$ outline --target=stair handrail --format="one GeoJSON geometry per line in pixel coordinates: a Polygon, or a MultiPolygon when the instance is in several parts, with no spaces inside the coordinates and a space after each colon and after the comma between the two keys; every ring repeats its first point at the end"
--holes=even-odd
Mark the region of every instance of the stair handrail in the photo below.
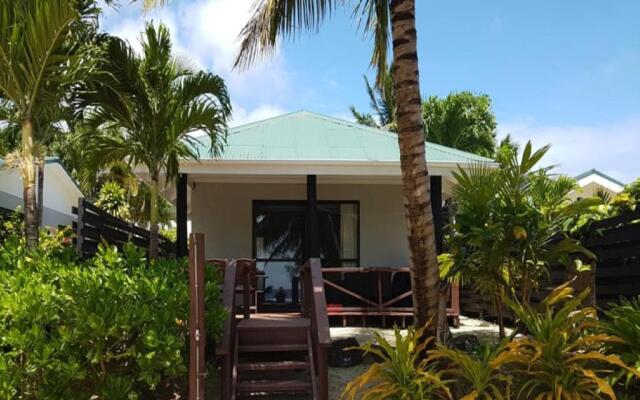
{"type": "Polygon", "coordinates": [[[232,382],[233,368],[235,349],[236,311],[235,295],[236,287],[236,274],[237,264],[236,260],[224,260],[224,272],[222,292],[222,304],[224,309],[227,314],[224,324],[221,338],[216,345],[216,355],[220,357],[222,363],[221,370],[221,399],[230,399],[233,393],[232,382]]]}
{"type": "Polygon", "coordinates": [[[310,320],[315,369],[317,375],[318,393],[321,400],[328,400],[328,375],[327,352],[331,344],[331,340],[325,293],[324,290],[324,281],[322,273],[321,261],[317,258],[311,258],[304,264],[300,270],[302,280],[303,300],[303,315],[310,320]]]}

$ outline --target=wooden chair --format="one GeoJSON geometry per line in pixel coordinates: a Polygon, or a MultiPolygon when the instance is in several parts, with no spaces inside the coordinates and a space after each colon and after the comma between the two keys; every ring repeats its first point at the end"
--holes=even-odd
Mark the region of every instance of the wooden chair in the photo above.
{"type": "MultiPolygon", "coordinates": [[[[236,295],[242,295],[241,307],[244,309],[244,317],[249,319],[249,313],[257,313],[258,297],[256,259],[240,258],[235,260],[237,265],[236,270],[236,295]],[[249,304],[249,308],[245,308],[245,304],[249,304]]],[[[214,258],[206,261],[209,264],[222,271],[223,276],[226,269],[226,265],[229,263],[229,259],[214,258]]]]}

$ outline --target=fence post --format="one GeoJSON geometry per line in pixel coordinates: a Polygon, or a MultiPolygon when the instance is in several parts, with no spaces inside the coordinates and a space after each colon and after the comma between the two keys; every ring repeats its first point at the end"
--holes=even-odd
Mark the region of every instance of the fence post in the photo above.
{"type": "Polygon", "coordinates": [[[80,197],[78,199],[77,213],[76,236],[76,246],[78,254],[82,259],[84,255],[82,250],[83,246],[83,239],[84,217],[84,198],[80,197]]]}
{"type": "Polygon", "coordinates": [[[205,279],[204,234],[191,234],[189,250],[189,272],[190,306],[189,324],[190,342],[189,381],[189,400],[205,400],[205,380],[206,376],[205,359],[205,344],[206,340],[205,329],[205,323],[204,292],[206,284],[205,279]]]}

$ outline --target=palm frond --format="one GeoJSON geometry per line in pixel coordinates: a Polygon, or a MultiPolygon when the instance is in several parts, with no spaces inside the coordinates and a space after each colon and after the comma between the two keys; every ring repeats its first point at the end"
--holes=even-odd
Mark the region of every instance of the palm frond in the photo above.
{"type": "Polygon", "coordinates": [[[386,75],[389,71],[388,67],[388,63],[390,39],[390,19],[389,0],[359,0],[354,10],[353,16],[358,19],[360,28],[368,35],[371,35],[373,42],[373,50],[370,63],[377,70],[376,81],[377,86],[383,88],[386,75]]]}
{"type": "Polygon", "coordinates": [[[239,52],[234,63],[235,68],[246,68],[255,62],[263,59],[273,53],[280,37],[293,38],[301,32],[315,32],[324,20],[331,15],[335,7],[342,0],[257,0],[254,4],[251,18],[244,27],[240,34],[241,43],[239,52]]]}

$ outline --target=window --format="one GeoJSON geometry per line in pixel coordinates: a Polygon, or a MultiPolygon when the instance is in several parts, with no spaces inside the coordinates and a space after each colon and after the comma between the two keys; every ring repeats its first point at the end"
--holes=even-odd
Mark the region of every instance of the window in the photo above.
{"type": "MultiPolygon", "coordinates": [[[[255,201],[253,207],[253,251],[259,269],[265,273],[265,301],[277,303],[297,303],[297,280],[295,271],[304,261],[307,245],[305,241],[305,201],[255,201]]],[[[354,201],[319,201],[317,206],[318,218],[318,235],[323,265],[338,266],[357,266],[359,262],[359,203],[354,201]]]]}

